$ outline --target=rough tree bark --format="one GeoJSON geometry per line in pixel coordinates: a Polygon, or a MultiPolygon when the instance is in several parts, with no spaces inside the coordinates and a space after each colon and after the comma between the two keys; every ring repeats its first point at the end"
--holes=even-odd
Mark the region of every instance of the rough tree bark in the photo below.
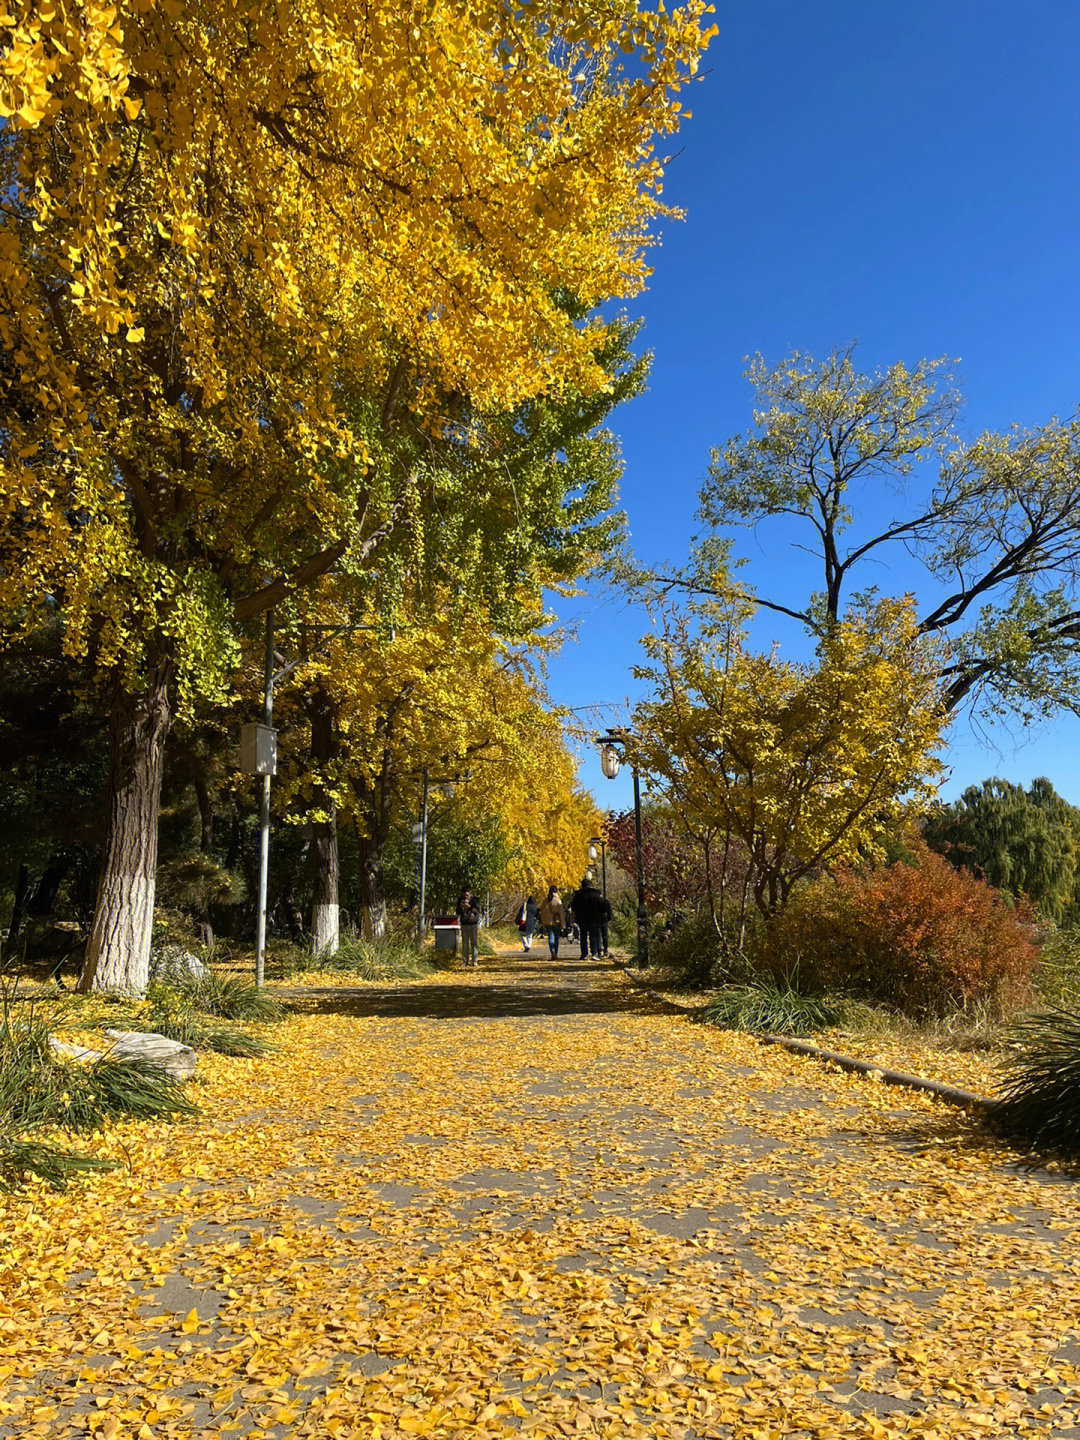
{"type": "Polygon", "coordinates": [[[125,692],[118,681],[114,683],[110,719],[110,757],[108,807],[103,862],[93,922],[78,989],[117,993],[144,993],[148,979],[157,859],[159,807],[165,744],[172,718],[170,687],[172,667],[166,659],[152,665],[145,692],[133,697],[125,692]]]}
{"type": "MultiPolygon", "coordinates": [[[[328,818],[313,821],[311,852],[313,891],[312,918],[312,952],[315,957],[335,954],[339,944],[339,863],[336,804],[325,788],[319,785],[315,792],[315,804],[328,818]]],[[[321,773],[334,757],[335,743],[333,705],[321,684],[316,687],[309,709],[311,728],[311,751],[313,767],[321,773]]]]}
{"type": "Polygon", "coordinates": [[[390,833],[394,779],[390,748],[388,744],[383,751],[379,772],[373,783],[363,783],[354,787],[359,801],[356,834],[359,852],[360,892],[362,911],[362,932],[367,939],[380,939],[385,933],[387,916],[383,856],[390,833]]]}
{"type": "Polygon", "coordinates": [[[387,918],[383,861],[383,840],[368,838],[362,832],[359,836],[360,884],[360,893],[362,909],[362,929],[365,938],[377,940],[385,935],[387,918]]]}

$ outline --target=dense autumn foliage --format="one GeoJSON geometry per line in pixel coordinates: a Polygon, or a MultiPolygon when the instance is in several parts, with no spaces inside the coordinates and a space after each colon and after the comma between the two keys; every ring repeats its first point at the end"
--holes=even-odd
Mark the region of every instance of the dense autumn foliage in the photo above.
{"type": "MultiPolygon", "coordinates": [[[[707,904],[711,879],[715,899],[722,885],[740,887],[746,874],[746,866],[738,847],[729,845],[725,858],[722,838],[702,837],[687,832],[676,817],[655,805],[646,805],[642,818],[642,845],[643,871],[647,904],[663,913],[693,911],[707,904]]],[[[634,812],[630,810],[608,816],[604,829],[609,847],[609,856],[627,876],[636,877],[636,846],[634,812]]]]}
{"type": "Polygon", "coordinates": [[[89,1],[49,7],[15,4],[0,30],[0,100],[6,120],[0,154],[5,202],[0,214],[0,347],[6,417],[0,497],[20,569],[5,568],[0,595],[17,606],[65,590],[67,646],[121,672],[129,689],[166,654],[183,694],[222,685],[221,627],[229,600],[259,580],[259,567],[300,563],[319,542],[364,554],[382,541],[395,497],[377,462],[379,419],[392,412],[407,376],[410,402],[422,424],[438,431],[447,393],[493,408],[574,385],[586,393],[607,383],[594,354],[604,326],[577,323],[559,296],[586,306],[640,290],[663,171],[651,140],[679,125],[678,90],[698,64],[702,5],[668,15],[599,5],[378,5],[308,0],[267,11],[259,3],[134,5],[125,12],[89,1]],[[374,397],[374,415],[349,409],[349,395],[374,397]],[[633,79],[618,59],[625,51],[639,62],[633,79]]]}
{"type": "Polygon", "coordinates": [[[822,638],[814,663],[796,663],[750,650],[744,630],[753,608],[733,589],[725,601],[657,609],[655,631],[642,642],[650,662],[635,671],[652,692],[634,711],[634,750],[650,785],[689,833],[735,839],[750,862],[753,898],[764,917],[784,905],[796,882],[824,863],[856,860],[900,811],[907,795],[927,796],[940,765],[934,756],[943,724],[932,652],[917,633],[911,599],[876,602],[863,611],[852,611],[822,638]]]}
{"type": "Polygon", "coordinates": [[[1023,901],[1012,907],[1000,893],[968,871],[958,871],[919,841],[913,843],[913,863],[869,864],[818,878],[795,893],[782,913],[769,924],[763,948],[765,961],[780,973],[795,973],[802,984],[821,989],[837,988],[922,1015],[985,1002],[1000,1013],[1025,1000],[1038,954],[1031,938],[1031,913],[1023,901]]]}
{"type": "Polygon", "coordinates": [[[154,901],[157,820],[165,743],[176,716],[224,698],[237,655],[236,628],[339,564],[357,570],[402,563],[392,548],[434,490],[444,511],[463,510],[470,477],[440,489],[437,460],[419,444],[403,466],[398,429],[466,450],[480,442],[483,415],[538,398],[601,392],[611,380],[600,360],[608,327],[581,312],[640,290],[661,202],[663,165],[653,141],[679,128],[681,91],[707,42],[701,0],[671,14],[630,4],[360,4],[353,0],[300,0],[270,9],[256,2],[111,5],[75,0],[53,6],[17,3],[0,17],[0,390],[6,415],[0,454],[0,603],[6,632],[60,606],[64,649],[109,678],[111,753],[105,857],[83,983],[111,990],[144,988],[154,901]]]}

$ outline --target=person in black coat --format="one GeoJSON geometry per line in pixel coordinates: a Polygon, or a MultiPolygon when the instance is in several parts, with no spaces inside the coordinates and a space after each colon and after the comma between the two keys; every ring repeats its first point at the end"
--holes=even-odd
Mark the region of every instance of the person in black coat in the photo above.
{"type": "Polygon", "coordinates": [[[573,901],[573,912],[580,931],[580,958],[585,959],[590,954],[594,957],[600,956],[601,948],[602,896],[587,879],[575,894],[573,901]]]}
{"type": "Polygon", "coordinates": [[[460,924],[461,945],[463,965],[467,968],[476,968],[478,964],[478,932],[480,917],[480,903],[467,886],[463,892],[456,908],[456,914],[460,924]]]}

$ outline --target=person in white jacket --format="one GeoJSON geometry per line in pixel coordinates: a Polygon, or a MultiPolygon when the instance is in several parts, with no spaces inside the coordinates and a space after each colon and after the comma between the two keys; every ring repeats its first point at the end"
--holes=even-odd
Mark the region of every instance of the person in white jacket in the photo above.
{"type": "Polygon", "coordinates": [[[547,932],[550,955],[552,959],[558,959],[559,942],[566,927],[566,913],[557,887],[551,886],[546,899],[540,908],[540,924],[547,932]]]}

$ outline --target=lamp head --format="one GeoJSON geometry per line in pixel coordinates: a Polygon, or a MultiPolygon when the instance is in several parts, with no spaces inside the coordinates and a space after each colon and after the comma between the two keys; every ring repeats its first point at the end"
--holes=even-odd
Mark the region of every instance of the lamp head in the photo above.
{"type": "Polygon", "coordinates": [[[620,759],[617,749],[611,744],[605,744],[601,750],[601,766],[604,776],[609,779],[615,779],[620,770],[620,759]]]}

